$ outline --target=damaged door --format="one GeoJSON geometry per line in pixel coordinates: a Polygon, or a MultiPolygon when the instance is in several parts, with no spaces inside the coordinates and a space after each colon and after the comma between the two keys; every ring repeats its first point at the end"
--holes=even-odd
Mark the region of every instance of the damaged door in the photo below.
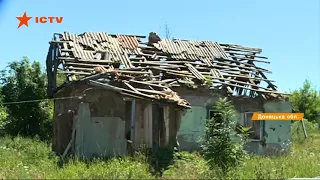
{"type": "Polygon", "coordinates": [[[91,117],[89,106],[86,102],[79,104],[78,119],[76,129],[76,154],[81,157],[83,156],[89,158],[96,156],[115,156],[127,154],[126,153],[125,125],[125,123],[120,117],[91,117]]]}

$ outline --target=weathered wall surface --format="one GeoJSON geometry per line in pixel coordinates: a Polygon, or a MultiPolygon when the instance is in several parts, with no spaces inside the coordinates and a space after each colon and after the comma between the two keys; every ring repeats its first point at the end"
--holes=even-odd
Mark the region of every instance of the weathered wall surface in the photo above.
{"type": "Polygon", "coordinates": [[[126,131],[129,131],[130,125],[130,119],[128,113],[125,112],[125,101],[114,93],[101,89],[95,88],[85,84],[79,84],[77,85],[72,85],[60,91],[57,95],[57,97],[69,97],[73,96],[76,98],[64,99],[59,99],[55,101],[54,115],[54,119],[53,150],[59,153],[63,153],[67,145],[71,138],[72,128],[73,121],[77,115],[78,108],[78,104],[82,102],[88,103],[90,111],[91,117],[117,117],[126,122],[124,123],[129,125],[129,127],[125,127],[126,131]],[[81,98],[77,98],[77,96],[84,96],[81,98]]]}
{"type": "MultiPolygon", "coordinates": [[[[268,154],[274,154],[279,152],[288,150],[290,146],[291,142],[290,133],[291,121],[281,121],[274,120],[270,121],[265,121],[265,130],[264,134],[266,138],[266,142],[267,144],[265,149],[265,153],[268,154]]],[[[292,106],[290,102],[286,101],[287,102],[267,102],[264,104],[265,112],[274,112],[291,113],[292,111],[292,106]]]]}
{"type": "MultiPolygon", "coordinates": [[[[177,89],[180,95],[191,103],[192,108],[188,110],[182,115],[180,127],[178,133],[178,139],[181,150],[192,151],[201,149],[199,141],[202,136],[203,138],[205,127],[205,122],[209,117],[209,111],[219,98],[224,96],[218,94],[210,95],[210,92],[205,90],[195,90],[193,91],[189,90],[177,89]]],[[[266,142],[263,140],[252,140],[247,144],[246,149],[250,152],[257,154],[264,154],[269,152],[275,147],[284,147],[287,142],[290,137],[290,121],[266,121],[262,123],[263,135],[266,136],[266,142]],[[277,127],[275,131],[273,131],[273,127],[277,127]]],[[[280,102],[266,103],[260,98],[234,97],[232,100],[237,112],[236,116],[234,118],[242,125],[244,125],[245,117],[244,112],[291,112],[291,104],[287,102],[280,102]]]]}
{"type": "Polygon", "coordinates": [[[96,156],[112,156],[125,155],[126,153],[125,125],[124,121],[118,117],[91,117],[89,105],[88,103],[79,103],[79,112],[76,125],[76,131],[77,129],[76,138],[75,149],[76,154],[80,157],[84,156],[90,158],[96,156]]]}
{"type": "MultiPolygon", "coordinates": [[[[117,139],[120,137],[119,132],[126,138],[131,138],[131,133],[132,129],[131,124],[131,110],[132,106],[130,101],[126,101],[116,93],[84,84],[76,84],[63,89],[57,94],[57,97],[69,97],[73,96],[76,98],[68,99],[59,99],[55,101],[54,119],[53,150],[58,153],[63,153],[67,146],[71,138],[73,124],[75,119],[79,118],[79,104],[87,104],[89,109],[88,111],[90,122],[96,120],[97,124],[91,124],[86,120],[81,121],[83,127],[78,127],[77,129],[82,135],[78,137],[78,147],[82,147],[83,150],[77,150],[78,153],[93,156],[94,152],[99,154],[103,153],[88,141],[82,139],[96,139],[99,143],[101,148],[107,148],[105,153],[108,154],[110,149],[114,144],[110,143],[112,138],[117,139]],[[121,120],[124,124],[124,132],[122,132],[122,125],[119,126],[121,120]],[[109,129],[109,126],[113,126],[115,129],[109,129]],[[108,142],[108,146],[102,143],[104,142],[108,142]],[[84,96],[81,98],[75,97],[77,96],[84,96]],[[103,124],[103,128],[99,126],[103,124]],[[104,139],[106,141],[99,142],[104,139]]],[[[135,114],[135,123],[134,144],[138,146],[145,143],[150,149],[155,141],[162,143],[163,145],[176,144],[176,136],[179,125],[180,113],[174,108],[170,106],[167,107],[166,118],[161,120],[152,113],[153,109],[152,103],[147,101],[136,100],[135,114]],[[153,136],[154,133],[163,135],[160,140],[153,136]],[[154,127],[154,122],[159,120],[159,127],[154,127]]],[[[162,108],[166,107],[165,105],[161,105],[162,108]]]]}
{"type": "MultiPolygon", "coordinates": [[[[263,112],[264,110],[263,104],[263,100],[260,98],[237,97],[236,97],[234,97],[233,100],[234,105],[237,112],[238,112],[235,118],[236,118],[241,125],[244,125],[245,123],[245,112],[263,112]]],[[[246,146],[245,149],[250,152],[256,154],[264,154],[264,147],[263,140],[250,140],[246,146]]],[[[264,126],[263,123],[262,126],[264,126]]]]}
{"type": "Polygon", "coordinates": [[[201,147],[200,146],[200,142],[201,138],[204,134],[205,123],[206,119],[206,108],[205,108],[201,106],[192,106],[192,108],[188,109],[186,113],[182,115],[182,119],[179,131],[178,132],[178,140],[180,145],[180,149],[183,150],[196,150],[201,147]]]}
{"type": "Polygon", "coordinates": [[[209,91],[199,89],[197,90],[192,90],[182,89],[176,88],[178,89],[174,89],[181,97],[185,99],[191,103],[192,107],[181,114],[181,120],[179,129],[177,135],[178,142],[181,150],[188,151],[200,150],[200,141],[204,134],[205,122],[208,117],[208,108],[211,108],[214,103],[218,100],[218,97],[214,97],[209,95],[209,91]]]}

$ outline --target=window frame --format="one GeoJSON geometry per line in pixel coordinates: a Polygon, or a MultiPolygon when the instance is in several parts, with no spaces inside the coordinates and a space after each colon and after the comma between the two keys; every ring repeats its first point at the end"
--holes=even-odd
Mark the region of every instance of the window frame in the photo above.
{"type": "Polygon", "coordinates": [[[211,112],[214,114],[218,112],[218,111],[211,109],[209,109],[208,116],[209,119],[211,120],[213,117],[210,118],[211,114],[211,112]]]}
{"type": "MultiPolygon", "coordinates": [[[[263,139],[264,134],[263,133],[263,121],[259,120],[259,138],[254,138],[250,137],[249,140],[252,141],[262,141],[263,139]]],[[[249,127],[249,122],[247,113],[248,114],[252,114],[253,116],[253,113],[259,113],[262,111],[251,112],[253,111],[247,111],[245,112],[244,113],[244,125],[245,127],[249,127]]],[[[251,120],[252,122],[252,119],[251,120]]]]}

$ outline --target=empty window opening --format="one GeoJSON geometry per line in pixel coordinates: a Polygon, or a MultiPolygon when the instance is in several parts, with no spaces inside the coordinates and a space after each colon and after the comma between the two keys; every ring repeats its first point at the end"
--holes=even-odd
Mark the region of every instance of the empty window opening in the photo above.
{"type": "Polygon", "coordinates": [[[221,124],[222,122],[222,116],[221,115],[218,111],[214,110],[209,110],[209,119],[212,120],[213,119],[215,123],[217,123],[221,124]]]}
{"type": "Polygon", "coordinates": [[[253,112],[245,112],[244,115],[245,121],[244,125],[246,126],[244,127],[250,127],[250,132],[249,137],[250,139],[261,140],[263,139],[262,126],[262,121],[256,120],[252,120],[253,112]]]}

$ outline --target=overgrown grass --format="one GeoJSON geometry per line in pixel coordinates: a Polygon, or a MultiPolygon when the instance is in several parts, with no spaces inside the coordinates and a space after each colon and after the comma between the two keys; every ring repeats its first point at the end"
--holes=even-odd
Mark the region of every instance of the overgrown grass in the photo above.
{"type": "MultiPolygon", "coordinates": [[[[104,160],[96,159],[90,162],[85,162],[75,159],[70,159],[61,166],[59,166],[59,158],[51,152],[50,145],[39,140],[18,137],[12,138],[6,137],[0,139],[0,179],[32,178],[41,179],[63,178],[76,179],[80,178],[101,179],[139,179],[143,178],[152,179],[156,177],[150,173],[150,168],[146,158],[141,154],[137,157],[133,158],[127,157],[104,160]]],[[[313,177],[320,176],[320,134],[316,129],[309,133],[309,139],[304,141],[300,138],[293,143],[291,149],[290,153],[282,156],[274,157],[251,156],[245,162],[244,166],[234,170],[228,174],[228,178],[253,179],[279,179],[297,177],[313,177]]],[[[209,168],[205,161],[199,153],[192,153],[180,152],[174,156],[175,161],[162,174],[162,179],[202,179],[221,178],[218,173],[209,168]]]]}
{"type": "Polygon", "coordinates": [[[82,162],[76,159],[72,159],[67,162],[61,167],[59,165],[59,158],[52,153],[49,145],[38,140],[17,137],[12,139],[8,137],[0,138],[0,179],[15,179],[19,178],[24,179],[35,178],[39,179],[66,178],[79,179],[77,178],[104,179],[130,179],[153,178],[149,172],[149,167],[147,163],[140,160],[134,160],[128,157],[116,158],[106,161],[97,159],[88,163],[82,162]]]}
{"type": "MultiPolygon", "coordinates": [[[[282,156],[272,157],[267,157],[251,155],[245,162],[243,167],[234,170],[228,174],[228,178],[247,179],[280,179],[297,177],[301,178],[314,177],[320,176],[320,140],[312,137],[304,142],[293,143],[290,153],[282,156]]],[[[196,179],[221,178],[218,172],[210,170],[201,156],[195,153],[191,154],[185,153],[181,153],[185,158],[178,159],[169,169],[165,171],[163,177],[172,179],[196,179]]]]}

